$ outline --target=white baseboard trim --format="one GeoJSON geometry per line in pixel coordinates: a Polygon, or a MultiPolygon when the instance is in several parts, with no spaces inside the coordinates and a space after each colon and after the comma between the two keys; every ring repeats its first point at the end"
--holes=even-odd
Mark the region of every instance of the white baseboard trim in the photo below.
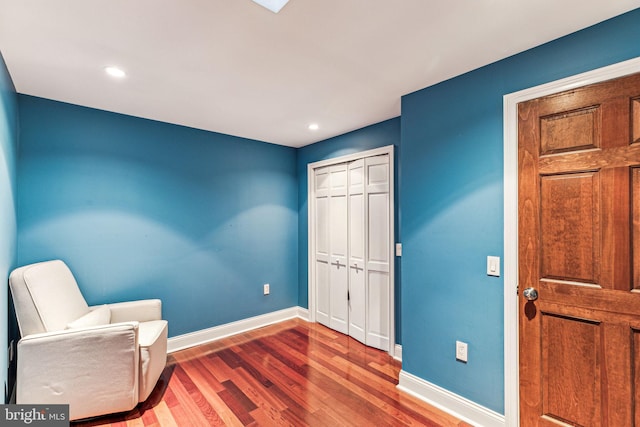
{"type": "Polygon", "coordinates": [[[393,358],[401,362],[402,360],[402,346],[398,344],[396,344],[394,350],[393,358]]]}
{"type": "Polygon", "coordinates": [[[309,312],[307,308],[304,308],[299,306],[297,307],[298,313],[297,317],[298,317],[308,322],[310,321],[309,312]]]}
{"type": "Polygon", "coordinates": [[[293,307],[289,308],[241,320],[198,331],[169,338],[167,346],[167,352],[170,353],[207,343],[223,338],[255,329],[294,318],[298,317],[304,320],[308,320],[308,311],[301,307],[293,307]]]}
{"type": "Polygon", "coordinates": [[[505,427],[506,425],[504,416],[467,399],[413,375],[402,370],[399,375],[399,381],[398,388],[460,419],[477,427],[505,427]]]}

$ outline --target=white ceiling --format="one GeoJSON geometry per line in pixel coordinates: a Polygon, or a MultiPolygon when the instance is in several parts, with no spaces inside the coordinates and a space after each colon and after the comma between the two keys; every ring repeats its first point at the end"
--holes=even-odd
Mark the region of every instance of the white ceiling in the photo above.
{"type": "Polygon", "coordinates": [[[401,96],[522,51],[638,7],[636,0],[291,0],[277,15],[249,0],[0,0],[0,48],[18,92],[26,94],[294,147],[306,145],[400,115],[401,96]],[[102,72],[106,65],[118,65],[128,73],[126,79],[116,80],[102,72]],[[317,122],[321,129],[311,132],[307,127],[310,122],[317,122]]]}

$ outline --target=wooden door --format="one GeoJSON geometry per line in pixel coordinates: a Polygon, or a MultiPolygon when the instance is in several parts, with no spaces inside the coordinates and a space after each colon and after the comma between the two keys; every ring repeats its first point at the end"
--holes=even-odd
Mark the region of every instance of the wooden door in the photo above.
{"type": "Polygon", "coordinates": [[[640,75],[634,75],[533,100],[519,105],[519,337],[520,417],[522,426],[640,426],[640,75]],[[536,289],[537,298],[529,293],[530,301],[523,296],[525,288],[536,289]]]}

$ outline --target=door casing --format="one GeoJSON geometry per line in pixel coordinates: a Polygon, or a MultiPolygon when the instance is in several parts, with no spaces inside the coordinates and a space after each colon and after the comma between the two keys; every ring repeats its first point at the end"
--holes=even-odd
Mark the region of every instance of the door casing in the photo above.
{"type": "Polygon", "coordinates": [[[635,58],[630,60],[520,91],[505,95],[503,101],[504,136],[503,140],[504,166],[504,264],[504,351],[505,383],[505,426],[519,425],[519,395],[518,301],[517,291],[518,279],[518,130],[518,122],[517,107],[518,103],[560,92],[640,72],[640,58],[635,58]]]}
{"type": "Polygon", "coordinates": [[[315,209],[311,205],[315,201],[314,170],[318,168],[354,161],[366,157],[377,156],[385,154],[389,155],[389,194],[390,212],[389,216],[390,230],[389,242],[392,242],[389,249],[390,268],[389,275],[390,284],[389,289],[389,322],[390,328],[388,353],[395,358],[395,284],[395,197],[394,191],[395,183],[394,145],[387,146],[320,161],[308,164],[307,170],[308,186],[307,196],[308,206],[308,312],[310,322],[316,322],[316,309],[315,292],[316,288],[315,277],[315,238],[313,230],[315,209]]]}

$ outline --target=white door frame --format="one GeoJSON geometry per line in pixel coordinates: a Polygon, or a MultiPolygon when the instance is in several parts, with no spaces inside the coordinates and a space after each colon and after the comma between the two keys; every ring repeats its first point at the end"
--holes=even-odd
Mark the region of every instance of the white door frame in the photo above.
{"type": "Polygon", "coordinates": [[[510,426],[519,425],[519,390],[518,303],[516,291],[518,280],[518,128],[517,107],[518,103],[575,88],[640,72],[640,57],[553,82],[505,95],[503,99],[504,127],[504,290],[504,322],[505,394],[505,425],[510,426]]]}
{"type": "Polygon", "coordinates": [[[395,357],[395,338],[396,334],[395,325],[395,255],[394,251],[395,245],[395,199],[394,188],[395,184],[394,145],[387,146],[320,161],[308,164],[308,189],[307,193],[308,215],[308,306],[309,318],[310,322],[316,322],[316,310],[315,292],[316,288],[315,277],[315,236],[313,230],[313,226],[315,222],[315,187],[314,183],[315,179],[314,169],[329,166],[335,164],[348,162],[367,157],[389,154],[389,194],[390,212],[389,219],[390,223],[389,254],[390,265],[389,278],[390,282],[389,291],[389,322],[390,328],[388,353],[395,357]]]}

